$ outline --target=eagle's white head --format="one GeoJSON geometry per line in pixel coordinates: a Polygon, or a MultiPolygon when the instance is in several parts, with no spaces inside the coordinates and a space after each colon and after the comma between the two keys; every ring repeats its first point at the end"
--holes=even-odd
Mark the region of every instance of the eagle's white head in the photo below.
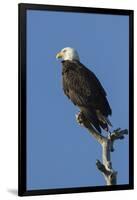
{"type": "Polygon", "coordinates": [[[68,47],[63,48],[59,53],[57,53],[56,57],[57,59],[61,58],[63,60],[72,60],[70,61],[75,60],[79,61],[79,59],[80,61],[79,56],[77,52],[74,48],[68,47]]]}

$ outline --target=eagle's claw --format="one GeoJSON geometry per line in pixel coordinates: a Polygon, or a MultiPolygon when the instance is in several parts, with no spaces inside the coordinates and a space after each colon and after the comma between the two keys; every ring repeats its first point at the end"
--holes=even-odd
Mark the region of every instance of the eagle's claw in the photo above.
{"type": "Polygon", "coordinates": [[[81,126],[85,125],[83,123],[83,114],[84,113],[80,112],[74,116],[76,116],[76,120],[81,126]]]}

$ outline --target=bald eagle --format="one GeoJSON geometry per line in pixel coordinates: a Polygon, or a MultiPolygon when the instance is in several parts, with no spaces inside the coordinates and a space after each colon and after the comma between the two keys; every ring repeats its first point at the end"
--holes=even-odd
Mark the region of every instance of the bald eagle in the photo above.
{"type": "Polygon", "coordinates": [[[101,132],[101,128],[102,128],[107,131],[109,131],[109,126],[112,126],[110,120],[109,122],[108,116],[112,114],[112,111],[109,104],[107,99],[107,95],[99,80],[97,78],[94,73],[84,66],[80,61],[79,56],[76,50],[72,48],[68,47],[66,47],[61,50],[56,56],[57,59],[61,58],[62,60],[62,75],[63,89],[65,94],[73,103],[75,105],[80,109],[80,111],[84,116],[96,129],[100,134],[101,132]]]}

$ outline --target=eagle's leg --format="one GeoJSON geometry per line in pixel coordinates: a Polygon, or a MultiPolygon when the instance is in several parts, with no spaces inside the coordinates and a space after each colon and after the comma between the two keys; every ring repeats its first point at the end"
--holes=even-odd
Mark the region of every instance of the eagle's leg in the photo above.
{"type": "Polygon", "coordinates": [[[90,123],[85,116],[81,110],[79,113],[74,116],[76,116],[76,120],[79,125],[83,126],[88,128],[90,125],[90,123]]]}
{"type": "Polygon", "coordinates": [[[81,111],[74,116],[76,116],[76,120],[78,123],[79,124],[82,126],[84,126],[83,121],[84,116],[82,112],[81,111]]]}

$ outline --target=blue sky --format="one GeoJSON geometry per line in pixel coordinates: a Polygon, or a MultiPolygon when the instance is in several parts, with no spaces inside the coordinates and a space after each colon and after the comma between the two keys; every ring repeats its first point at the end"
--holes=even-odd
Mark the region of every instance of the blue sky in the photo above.
{"type": "MultiPolygon", "coordinates": [[[[95,165],[96,159],[101,159],[101,148],[94,138],[89,135],[86,129],[82,128],[76,123],[75,116],[78,110],[67,98],[62,91],[61,74],[61,66],[60,61],[57,61],[55,57],[57,52],[63,48],[68,46],[73,47],[78,51],[81,62],[96,74],[107,92],[109,101],[112,109],[112,117],[110,117],[114,129],[119,127],[124,128],[128,128],[128,112],[129,114],[128,101],[129,96],[128,91],[129,45],[128,47],[128,16],[117,16],[101,14],[94,14],[72,13],[44,11],[37,11],[29,10],[27,13],[27,189],[69,188],[71,187],[96,186],[105,185],[105,180],[101,173],[97,170],[95,165]]],[[[113,168],[118,171],[118,184],[124,184],[128,183],[128,158],[129,154],[128,147],[128,137],[122,141],[117,141],[115,145],[115,151],[112,155],[113,168]]]]}

